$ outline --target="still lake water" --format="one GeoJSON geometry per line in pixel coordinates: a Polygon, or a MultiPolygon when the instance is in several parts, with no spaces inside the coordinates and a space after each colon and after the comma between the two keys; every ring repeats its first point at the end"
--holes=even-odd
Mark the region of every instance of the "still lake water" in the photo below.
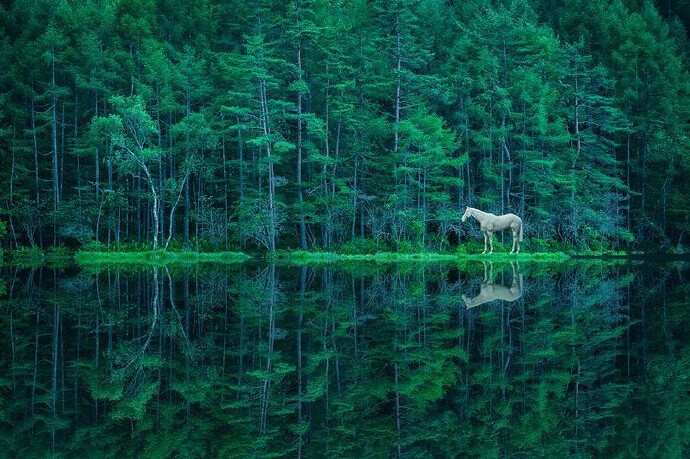
{"type": "Polygon", "coordinates": [[[3,306],[0,365],[0,456],[5,457],[459,457],[690,457],[690,267],[686,264],[578,262],[555,264],[473,262],[465,264],[383,265],[369,264],[305,267],[251,264],[89,269],[3,266],[0,302],[3,306]]]}

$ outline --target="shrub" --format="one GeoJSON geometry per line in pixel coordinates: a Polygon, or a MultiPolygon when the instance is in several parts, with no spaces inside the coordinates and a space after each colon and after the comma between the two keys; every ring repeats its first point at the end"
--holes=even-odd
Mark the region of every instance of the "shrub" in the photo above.
{"type": "Polygon", "coordinates": [[[414,253],[425,252],[424,248],[420,244],[409,241],[404,240],[402,241],[398,241],[396,245],[397,252],[402,253],[414,253]]]}
{"type": "Polygon", "coordinates": [[[344,254],[374,254],[381,251],[388,251],[389,247],[384,243],[376,241],[372,239],[360,238],[356,238],[343,244],[338,248],[338,252],[344,254]]]}
{"type": "Polygon", "coordinates": [[[108,251],[107,246],[103,243],[99,241],[95,241],[94,240],[87,242],[83,245],[82,250],[83,251],[89,252],[93,252],[108,251]]]}

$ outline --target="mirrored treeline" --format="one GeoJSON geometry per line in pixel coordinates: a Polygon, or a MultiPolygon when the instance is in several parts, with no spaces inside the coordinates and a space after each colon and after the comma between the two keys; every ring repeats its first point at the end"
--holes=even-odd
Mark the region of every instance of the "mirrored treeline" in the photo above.
{"type": "Polygon", "coordinates": [[[575,456],[586,457],[610,455],[664,457],[687,457],[690,422],[690,313],[687,309],[690,271],[684,264],[578,263],[551,264],[474,262],[461,265],[353,265],[306,267],[263,265],[109,268],[97,270],[3,267],[0,285],[3,306],[0,363],[0,447],[10,457],[78,456],[111,457],[322,457],[575,456]]]}

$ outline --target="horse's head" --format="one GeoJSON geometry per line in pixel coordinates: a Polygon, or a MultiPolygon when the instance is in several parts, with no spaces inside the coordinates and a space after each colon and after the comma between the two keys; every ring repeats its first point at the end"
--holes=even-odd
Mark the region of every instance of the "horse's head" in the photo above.
{"type": "Polygon", "coordinates": [[[469,207],[466,207],[466,209],[461,219],[462,222],[464,223],[469,216],[471,216],[471,211],[469,207]]]}

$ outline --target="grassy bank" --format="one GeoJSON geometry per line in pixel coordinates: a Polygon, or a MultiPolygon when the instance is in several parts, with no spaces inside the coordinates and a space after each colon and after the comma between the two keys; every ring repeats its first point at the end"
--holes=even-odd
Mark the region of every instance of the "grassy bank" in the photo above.
{"type": "MultiPolygon", "coordinates": [[[[525,252],[514,254],[504,251],[487,254],[462,250],[455,252],[438,253],[432,252],[402,252],[384,251],[373,253],[344,253],[323,251],[281,250],[273,254],[256,255],[255,258],[285,264],[322,264],[352,262],[397,263],[430,263],[439,262],[482,261],[506,262],[510,261],[555,262],[578,258],[608,259],[614,257],[626,258],[625,254],[578,252],[567,253],[562,251],[546,252],[525,252]]],[[[161,264],[224,263],[237,263],[245,261],[253,257],[242,252],[208,252],[148,250],[116,251],[96,250],[82,250],[74,253],[74,260],[81,265],[128,264],[161,264]]],[[[10,258],[13,263],[22,265],[39,266],[54,261],[69,262],[71,257],[64,249],[43,251],[33,248],[10,252],[10,258]]]]}
{"type": "Polygon", "coordinates": [[[110,252],[80,251],[75,254],[74,258],[77,263],[84,265],[107,264],[177,264],[200,263],[236,263],[243,262],[251,257],[243,252],[221,252],[211,253],[184,251],[180,252],[159,250],[157,251],[117,252],[110,252]]]}

